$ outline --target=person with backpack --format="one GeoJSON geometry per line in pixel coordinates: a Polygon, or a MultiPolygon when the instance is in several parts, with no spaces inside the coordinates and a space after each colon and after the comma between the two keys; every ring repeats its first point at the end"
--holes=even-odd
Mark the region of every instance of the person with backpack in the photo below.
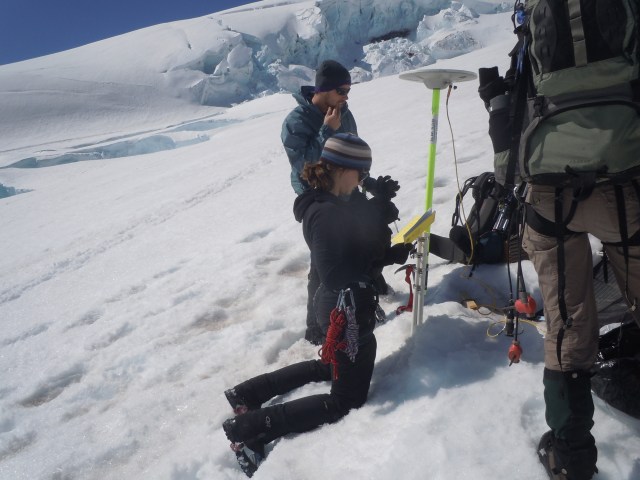
{"type": "MultiPolygon", "coordinates": [[[[326,141],[337,133],[349,133],[357,135],[357,125],[347,103],[351,87],[351,77],[349,71],[341,64],[333,60],[326,60],[316,69],[315,86],[302,86],[300,92],[293,95],[298,105],[286,116],[282,126],[281,139],[291,166],[291,184],[295,193],[300,195],[311,188],[301,175],[306,164],[318,162],[326,141]]],[[[305,339],[315,345],[321,345],[325,339],[317,323],[313,307],[313,297],[319,285],[319,279],[313,261],[309,269],[307,291],[308,295],[305,339]]],[[[398,189],[398,183],[387,176],[376,179],[368,178],[365,184],[366,188],[374,193],[393,197],[398,189]]],[[[387,287],[383,279],[379,278],[379,287],[387,287]]]]}
{"type": "Polygon", "coordinates": [[[556,480],[590,480],[597,471],[597,448],[592,434],[594,407],[591,391],[591,373],[598,352],[599,328],[592,279],[592,253],[589,234],[601,241],[619,286],[636,320],[640,322],[638,303],[640,299],[640,109],[638,25],[639,6],[637,0],[618,0],[606,2],[527,0],[526,5],[516,1],[513,18],[519,43],[512,51],[511,69],[503,79],[495,69],[481,69],[479,92],[489,111],[489,132],[494,146],[496,178],[511,191],[519,180],[527,181],[527,192],[524,196],[525,225],[522,242],[538,274],[547,328],[544,343],[545,367],[543,377],[546,420],[550,430],[543,434],[539,444],[538,455],[550,478],[556,480]]]}
{"type": "Polygon", "coordinates": [[[250,379],[226,391],[225,395],[237,416],[224,421],[223,428],[241,467],[248,476],[252,476],[265,456],[264,445],[284,435],[308,431],[326,423],[336,422],[354,408],[358,408],[366,402],[373,371],[377,345],[373,331],[377,322],[378,298],[372,275],[381,266],[405,262],[411,246],[399,245],[390,247],[391,231],[385,214],[389,200],[378,197],[368,199],[356,188],[368,174],[372,162],[371,151],[366,142],[354,135],[338,133],[326,141],[319,162],[304,166],[302,177],[311,188],[297,198],[294,205],[294,213],[297,220],[302,222],[304,237],[311,251],[312,261],[317,269],[321,283],[314,297],[314,308],[326,341],[321,350],[321,359],[302,362],[250,379]],[[330,393],[311,396],[262,408],[263,404],[275,396],[284,394],[308,382],[332,381],[330,393]]]}

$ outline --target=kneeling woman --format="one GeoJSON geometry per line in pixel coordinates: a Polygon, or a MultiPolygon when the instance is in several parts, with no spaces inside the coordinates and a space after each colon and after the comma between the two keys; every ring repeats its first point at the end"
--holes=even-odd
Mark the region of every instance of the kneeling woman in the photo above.
{"type": "Polygon", "coordinates": [[[224,392],[237,416],[224,422],[223,427],[244,472],[251,477],[264,457],[264,445],[286,434],[309,431],[323,424],[336,422],[352,409],[362,406],[367,399],[376,353],[376,339],[372,331],[376,323],[377,295],[371,279],[385,265],[406,262],[409,248],[404,245],[389,247],[391,232],[387,224],[395,220],[397,211],[388,198],[376,197],[369,199],[356,188],[368,174],[372,161],[370,147],[356,135],[337,134],[326,142],[319,163],[306,165],[302,176],[313,188],[296,198],[294,206],[295,218],[302,222],[304,237],[311,250],[312,262],[317,268],[321,283],[313,299],[318,323],[327,337],[322,352],[322,360],[305,361],[250,379],[224,392]],[[330,393],[312,396],[263,408],[262,404],[309,382],[332,381],[330,393]]]}

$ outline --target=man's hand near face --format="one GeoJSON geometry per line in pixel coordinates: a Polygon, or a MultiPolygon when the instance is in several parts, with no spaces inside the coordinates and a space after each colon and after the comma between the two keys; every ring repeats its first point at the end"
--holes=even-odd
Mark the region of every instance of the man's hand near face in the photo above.
{"type": "Polygon", "coordinates": [[[336,131],[340,128],[341,124],[341,110],[340,106],[334,107],[329,106],[324,118],[324,124],[328,125],[331,128],[336,131]]]}

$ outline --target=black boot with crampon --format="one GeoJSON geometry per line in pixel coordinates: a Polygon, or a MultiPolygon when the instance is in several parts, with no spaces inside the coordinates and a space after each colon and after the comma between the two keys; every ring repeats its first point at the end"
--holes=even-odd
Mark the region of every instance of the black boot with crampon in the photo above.
{"type": "Polygon", "coordinates": [[[551,480],[566,480],[566,478],[556,463],[555,457],[553,453],[553,435],[552,431],[547,431],[541,438],[538,447],[538,457],[545,468],[551,480]]]}
{"type": "Polygon", "coordinates": [[[550,480],[590,480],[598,471],[594,464],[593,456],[596,448],[592,445],[587,445],[572,454],[567,454],[566,442],[555,438],[551,430],[543,434],[538,445],[538,457],[545,468],[549,476],[550,480]],[[586,461],[575,461],[577,460],[588,460],[586,461]]]}
{"type": "Polygon", "coordinates": [[[239,465],[242,470],[247,476],[251,478],[265,458],[265,448],[263,443],[258,439],[246,441],[239,441],[234,430],[235,424],[235,419],[227,419],[223,424],[223,428],[227,437],[231,441],[230,448],[235,454],[239,465]]]}

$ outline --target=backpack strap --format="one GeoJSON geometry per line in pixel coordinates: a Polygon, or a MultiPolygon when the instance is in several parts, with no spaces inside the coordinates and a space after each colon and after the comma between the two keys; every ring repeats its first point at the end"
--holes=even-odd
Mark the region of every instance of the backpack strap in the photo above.
{"type": "Polygon", "coordinates": [[[519,41],[510,53],[511,59],[511,65],[505,79],[510,81],[513,86],[511,106],[509,114],[509,120],[511,135],[511,145],[509,151],[505,176],[505,187],[510,192],[516,185],[515,176],[518,164],[520,146],[525,117],[527,113],[527,97],[536,97],[536,90],[533,82],[532,65],[529,56],[529,49],[531,38],[529,27],[529,19],[527,15],[523,23],[514,29],[519,41]]]}
{"type": "Polygon", "coordinates": [[[512,56],[512,65],[511,69],[514,73],[514,84],[513,97],[510,110],[511,140],[505,176],[505,189],[512,190],[516,184],[515,177],[518,161],[522,129],[526,112],[527,95],[532,78],[530,71],[530,63],[528,59],[528,35],[522,35],[517,46],[517,55],[512,56]]]}
{"type": "Polygon", "coordinates": [[[580,0],[568,0],[567,3],[568,6],[571,34],[573,41],[573,47],[575,66],[578,67],[582,67],[587,65],[587,53],[584,30],[582,21],[581,4],[580,0]]]}

